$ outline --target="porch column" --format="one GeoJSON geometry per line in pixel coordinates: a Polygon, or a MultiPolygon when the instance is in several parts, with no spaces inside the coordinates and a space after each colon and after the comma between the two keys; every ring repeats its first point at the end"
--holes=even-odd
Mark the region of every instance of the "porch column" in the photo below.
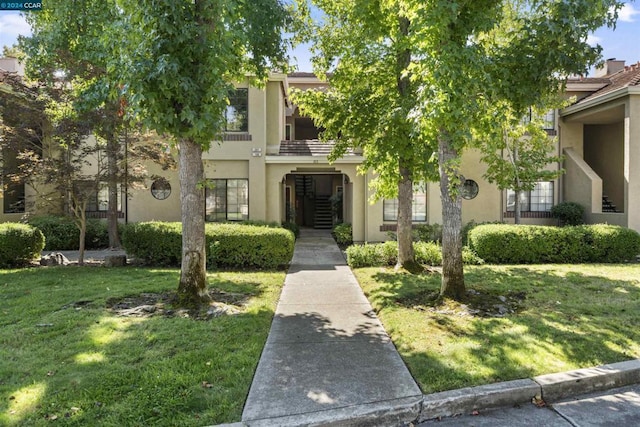
{"type": "Polygon", "coordinates": [[[628,227],[640,232],[640,95],[630,95],[625,113],[624,132],[624,168],[625,190],[625,212],[628,217],[628,227]]]}
{"type": "Polygon", "coordinates": [[[363,175],[359,175],[352,178],[352,183],[349,184],[352,197],[352,224],[353,240],[356,242],[361,242],[366,240],[366,214],[365,210],[368,208],[367,199],[367,188],[364,176],[363,175]]]}

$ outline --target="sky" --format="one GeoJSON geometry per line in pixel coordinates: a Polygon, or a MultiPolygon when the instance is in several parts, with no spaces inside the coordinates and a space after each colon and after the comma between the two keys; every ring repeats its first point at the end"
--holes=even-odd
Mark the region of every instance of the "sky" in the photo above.
{"type": "MultiPolygon", "coordinates": [[[[627,2],[620,12],[617,24],[615,29],[601,28],[589,37],[588,42],[593,45],[600,44],[603,48],[603,59],[615,58],[619,60],[625,60],[627,65],[633,64],[640,61],[640,2],[627,2]]],[[[0,11],[0,47],[7,45],[10,46],[16,43],[18,35],[30,35],[30,28],[19,12],[7,11],[0,11]]],[[[291,52],[294,62],[297,66],[298,71],[312,71],[308,49],[308,45],[303,45],[291,52]]]]}

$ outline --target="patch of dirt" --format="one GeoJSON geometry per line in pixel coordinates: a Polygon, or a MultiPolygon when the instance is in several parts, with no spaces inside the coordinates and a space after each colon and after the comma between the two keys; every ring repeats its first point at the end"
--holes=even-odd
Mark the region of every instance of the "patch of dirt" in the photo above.
{"type": "Polygon", "coordinates": [[[465,300],[460,302],[447,299],[442,300],[437,292],[428,295],[422,300],[422,304],[414,305],[413,308],[422,311],[451,316],[472,316],[485,318],[490,317],[498,318],[507,316],[518,312],[522,309],[523,303],[526,298],[526,292],[515,292],[511,291],[501,295],[484,293],[471,289],[467,291],[465,300]]]}
{"type": "Polygon", "coordinates": [[[196,320],[207,320],[226,315],[235,315],[244,311],[243,307],[250,296],[242,294],[225,292],[217,289],[211,289],[209,293],[212,300],[209,304],[203,305],[197,308],[185,308],[177,307],[177,296],[175,290],[162,293],[143,293],[122,298],[112,298],[107,301],[107,308],[121,317],[140,317],[145,318],[158,316],[190,318],[196,320]]]}

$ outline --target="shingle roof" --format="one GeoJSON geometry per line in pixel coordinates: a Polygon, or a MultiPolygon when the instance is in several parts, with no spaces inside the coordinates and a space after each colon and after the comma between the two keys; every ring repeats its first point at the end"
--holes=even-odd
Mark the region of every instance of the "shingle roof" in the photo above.
{"type": "Polygon", "coordinates": [[[590,95],[582,99],[578,103],[593,99],[621,88],[636,86],[640,86],[640,61],[635,64],[630,65],[619,71],[605,78],[609,84],[590,95]]]}

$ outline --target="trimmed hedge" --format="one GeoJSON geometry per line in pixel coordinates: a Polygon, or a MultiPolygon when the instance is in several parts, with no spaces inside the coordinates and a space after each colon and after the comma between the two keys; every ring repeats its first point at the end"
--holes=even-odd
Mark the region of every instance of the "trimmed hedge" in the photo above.
{"type": "MultiPolygon", "coordinates": [[[[354,268],[378,266],[394,266],[397,262],[397,257],[398,247],[396,241],[388,241],[383,243],[356,245],[352,245],[346,249],[347,261],[348,265],[354,268]]],[[[437,266],[442,264],[442,251],[441,246],[433,242],[413,242],[415,258],[416,262],[426,265],[437,266]]],[[[482,264],[483,260],[479,258],[466,247],[463,250],[463,262],[466,264],[482,264]]]]}
{"type": "Polygon", "coordinates": [[[481,258],[490,263],[505,264],[554,263],[614,263],[632,260],[640,253],[640,236],[636,231],[622,227],[602,224],[559,227],[520,225],[480,225],[469,232],[469,245],[481,258]]]}
{"type": "MultiPolygon", "coordinates": [[[[293,233],[287,229],[263,226],[236,224],[213,224],[209,223],[205,225],[207,260],[208,267],[247,268],[255,268],[272,269],[289,263],[293,255],[294,239],[293,233]]],[[[182,242],[181,223],[153,222],[128,224],[124,229],[122,241],[127,253],[149,265],[172,266],[179,266],[181,261],[182,242]]]]}
{"type": "Polygon", "coordinates": [[[45,244],[45,238],[42,232],[38,229],[27,224],[13,223],[4,223],[0,225],[0,267],[11,267],[22,266],[27,264],[40,256],[45,244]]]}
{"type": "MultiPolygon", "coordinates": [[[[45,250],[78,250],[80,232],[73,219],[69,217],[49,215],[30,218],[29,224],[41,230],[45,236],[46,240],[45,250]]],[[[108,233],[106,221],[98,219],[88,219],[87,221],[85,241],[86,249],[99,249],[109,247],[108,233]]]]}

